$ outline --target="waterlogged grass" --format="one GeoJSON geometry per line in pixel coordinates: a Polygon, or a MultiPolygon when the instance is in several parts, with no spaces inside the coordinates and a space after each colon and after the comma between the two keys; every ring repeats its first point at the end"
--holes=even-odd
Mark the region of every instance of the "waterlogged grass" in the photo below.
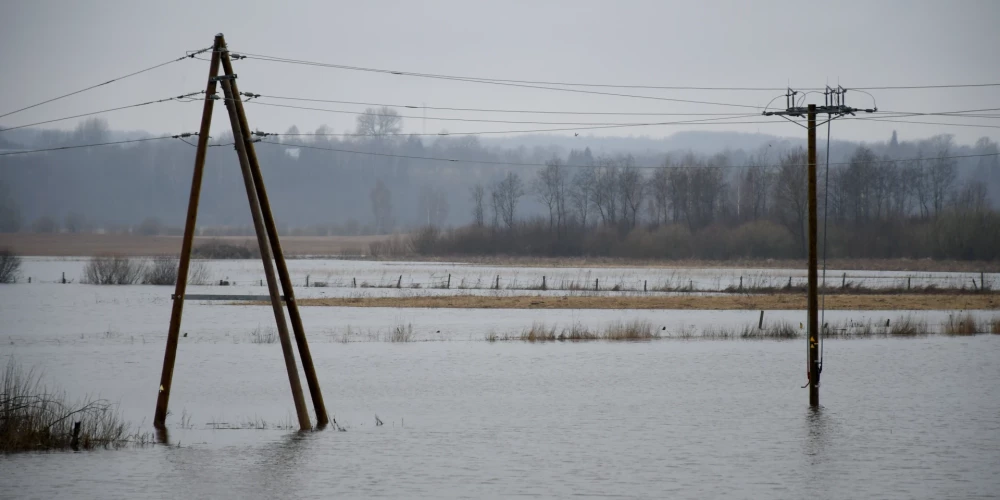
{"type": "Polygon", "coordinates": [[[541,322],[533,323],[531,327],[524,329],[518,334],[507,333],[501,334],[491,330],[484,339],[491,342],[518,340],[528,342],[576,341],[592,341],[596,340],[613,341],[644,341],[660,338],[660,334],[653,326],[651,322],[643,320],[612,322],[600,328],[593,328],[577,323],[560,328],[556,325],[547,325],[541,322]]]}
{"type": "Polygon", "coordinates": [[[31,371],[26,372],[13,360],[9,360],[0,381],[0,453],[48,450],[85,450],[99,448],[117,448],[128,445],[144,445],[152,442],[152,435],[135,430],[122,420],[116,406],[104,400],[86,400],[75,404],[68,403],[64,394],[51,392],[41,384],[39,375],[31,371]]]}
{"type": "Polygon", "coordinates": [[[987,330],[986,325],[980,325],[974,316],[968,313],[962,314],[949,315],[948,320],[944,322],[942,332],[947,335],[955,335],[959,336],[966,335],[975,335],[979,333],[985,333],[987,330]]]}

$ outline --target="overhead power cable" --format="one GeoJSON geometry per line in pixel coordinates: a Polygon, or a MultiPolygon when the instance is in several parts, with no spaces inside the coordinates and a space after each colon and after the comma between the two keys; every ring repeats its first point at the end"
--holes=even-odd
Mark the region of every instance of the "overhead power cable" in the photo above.
{"type": "MultiPolygon", "coordinates": [[[[260,144],[269,144],[292,149],[300,148],[344,153],[397,158],[444,162],[525,167],[545,167],[549,164],[541,163],[512,162],[489,160],[468,160],[447,158],[372,152],[333,148],[301,144],[292,144],[263,140],[260,144]]],[[[984,154],[958,155],[922,158],[911,158],[891,160],[879,160],[878,164],[914,161],[930,161],[948,159],[970,158],[1000,156],[1000,152],[984,154]]],[[[704,165],[700,166],[634,166],[634,168],[645,169],[671,168],[676,169],[701,168],[745,168],[760,167],[764,165],[704,165]]],[[[571,168],[601,168],[605,165],[570,165],[564,164],[560,166],[571,168]]],[[[847,165],[851,162],[838,162],[829,165],[847,165]]],[[[808,164],[793,164],[789,166],[799,166],[804,167],[808,164]]]]}
{"type": "Polygon", "coordinates": [[[381,69],[350,66],[310,61],[240,53],[247,59],[346,70],[446,80],[514,87],[597,95],[686,103],[757,109],[762,109],[761,106],[743,104],[672,98],[653,96],[555,87],[541,85],[521,83],[496,79],[483,79],[442,75],[385,70],[381,69]]]}
{"type": "Polygon", "coordinates": [[[471,108],[453,107],[426,106],[350,101],[289,97],[257,94],[251,94],[257,98],[306,102],[375,106],[443,111],[476,112],[493,113],[542,114],[587,115],[649,116],[727,116],[733,113],[694,113],[672,112],[613,112],[579,111],[535,110],[511,109],[471,108]]]}
{"type": "Polygon", "coordinates": [[[116,145],[162,140],[167,139],[179,139],[183,141],[183,138],[200,135],[196,132],[191,133],[186,133],[156,137],[107,142],[55,147],[42,149],[16,151],[0,152],[0,156],[7,156],[36,153],[93,147],[116,145]]]}
{"type": "MultiPolygon", "coordinates": [[[[442,111],[489,113],[539,114],[574,115],[644,116],[729,116],[733,113],[717,112],[636,112],[608,111],[552,110],[473,108],[403,104],[380,103],[356,101],[281,96],[243,92],[248,98],[282,100],[304,102],[357,105],[442,111]]],[[[929,116],[933,115],[969,117],[996,118],[1000,115],[975,115],[970,113],[975,113],[991,111],[1000,111],[1000,108],[988,108],[986,109],[933,112],[885,111],[887,117],[896,114],[903,116],[929,116]]]]}
{"type": "MultiPolygon", "coordinates": [[[[728,91],[786,91],[784,87],[675,86],[634,84],[614,84],[535,80],[479,77],[414,72],[363,67],[294,59],[268,55],[240,52],[240,55],[250,59],[325,67],[347,70],[381,73],[397,75],[488,83],[526,85],[553,85],[571,87],[615,88],[658,90],[728,91]]],[[[981,83],[939,84],[940,85],[861,86],[847,87],[847,90],[904,90],[956,88],[991,87],[1000,86],[1000,82],[981,83]]],[[[823,92],[824,88],[803,88],[799,90],[823,92]]]]}
{"type": "Polygon", "coordinates": [[[143,69],[94,85],[27,106],[0,115],[1,118],[23,111],[30,109],[68,97],[75,95],[103,86],[134,76],[189,58],[193,58],[198,54],[211,50],[213,48],[209,47],[201,50],[191,52],[181,57],[174,59],[143,69]]]}
{"type": "MultiPolygon", "coordinates": [[[[323,108],[267,103],[251,100],[246,103],[272,107],[355,115],[367,115],[381,117],[395,117],[409,119],[422,119],[439,121],[476,122],[489,123],[518,124],[556,125],[616,126],[646,125],[648,123],[594,122],[563,122],[485,119],[428,116],[411,116],[394,114],[374,113],[323,108]]],[[[696,121],[760,117],[757,113],[751,114],[725,114],[718,118],[701,119],[696,121]]]]}
{"type": "Polygon", "coordinates": [[[171,101],[182,101],[193,96],[203,93],[205,91],[199,91],[172,97],[151,101],[130,105],[112,108],[53,119],[32,123],[20,125],[3,129],[0,129],[0,133],[50,123],[89,116],[145,106],[160,103],[171,101]]]}

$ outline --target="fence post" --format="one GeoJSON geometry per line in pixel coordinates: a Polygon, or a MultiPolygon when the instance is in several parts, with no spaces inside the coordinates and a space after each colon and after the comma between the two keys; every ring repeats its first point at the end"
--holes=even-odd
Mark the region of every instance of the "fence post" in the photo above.
{"type": "Polygon", "coordinates": [[[355,276],[353,279],[352,277],[352,288],[356,288],[357,287],[356,278],[355,276]]]}
{"type": "Polygon", "coordinates": [[[842,289],[845,288],[846,288],[846,271],[842,276],[842,289]]]}
{"type": "Polygon", "coordinates": [[[911,277],[908,277],[907,280],[907,290],[910,290],[911,288],[911,277]]]}
{"type": "Polygon", "coordinates": [[[689,280],[689,291],[693,291],[693,280],[689,280]]]}
{"type": "Polygon", "coordinates": [[[306,281],[305,285],[307,289],[309,286],[310,277],[308,274],[306,277],[306,281]]]}
{"type": "Polygon", "coordinates": [[[65,272],[62,272],[62,276],[61,281],[62,284],[66,284],[65,272]]]}
{"type": "Polygon", "coordinates": [[[496,283],[495,287],[498,291],[499,290],[500,276],[501,275],[497,275],[496,279],[496,283]]]}
{"type": "Polygon", "coordinates": [[[546,276],[543,275],[542,284],[541,290],[547,290],[546,276]]]}
{"type": "Polygon", "coordinates": [[[450,289],[451,274],[449,274],[448,277],[446,287],[448,289],[450,289]]]}
{"type": "Polygon", "coordinates": [[[644,280],[644,292],[646,292],[648,291],[647,286],[647,280],[644,280]]]}
{"type": "Polygon", "coordinates": [[[979,289],[974,278],[972,278],[971,281],[973,285],[974,289],[978,291],[979,289]]]}
{"type": "Polygon", "coordinates": [[[401,283],[402,275],[400,275],[398,280],[397,283],[397,289],[401,288],[401,283]]]}
{"type": "Polygon", "coordinates": [[[760,312],[760,316],[759,320],[758,329],[762,329],[763,322],[764,316],[764,310],[761,310],[760,312]]]}
{"type": "Polygon", "coordinates": [[[743,278],[741,275],[740,278],[739,289],[742,290],[743,288],[743,278]]]}
{"type": "Polygon", "coordinates": [[[595,278],[595,291],[598,291],[599,289],[599,278],[595,278]]]}
{"type": "Polygon", "coordinates": [[[263,279],[259,280],[259,286],[263,286],[263,280],[261,280],[263,279]]]}

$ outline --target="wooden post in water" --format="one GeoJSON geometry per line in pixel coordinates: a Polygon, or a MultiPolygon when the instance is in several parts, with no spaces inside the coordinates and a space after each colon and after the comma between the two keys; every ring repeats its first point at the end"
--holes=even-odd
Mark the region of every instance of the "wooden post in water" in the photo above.
{"type": "Polygon", "coordinates": [[[760,311],[760,316],[759,320],[758,329],[761,330],[763,326],[764,313],[764,309],[760,311]]]}
{"type": "Polygon", "coordinates": [[[65,272],[62,272],[62,276],[61,281],[62,284],[66,284],[65,272]]]}
{"type": "Polygon", "coordinates": [[[497,275],[496,280],[496,289],[499,290],[500,286],[500,275],[497,275]]]}
{"type": "Polygon", "coordinates": [[[842,276],[842,289],[846,288],[846,271],[842,276]]]}
{"type": "Polygon", "coordinates": [[[595,278],[595,291],[599,291],[599,278],[595,278]]]}
{"type": "Polygon", "coordinates": [[[542,285],[541,289],[544,291],[545,290],[547,290],[546,278],[543,274],[542,285]]]}
{"type": "Polygon", "coordinates": [[[448,289],[450,289],[451,274],[448,274],[448,277],[446,287],[448,289]]]}
{"type": "MultiPolygon", "coordinates": [[[[299,355],[302,362],[317,419],[317,426],[324,427],[329,421],[301,318],[294,295],[294,290],[281,245],[253,143],[253,138],[251,134],[228,51],[222,51],[221,60],[226,75],[233,76],[228,82],[235,99],[231,101],[239,122],[253,182],[261,210],[264,225],[275,262],[299,355]]],[[[309,428],[308,414],[305,412],[305,430],[309,428]]],[[[307,275],[305,286],[309,287],[309,276],[307,275]]],[[[299,416],[300,425],[303,419],[299,416]]]]}
{"type": "Polygon", "coordinates": [[[352,277],[352,287],[355,288],[357,287],[356,278],[355,276],[353,279],[352,277]]]}
{"type": "Polygon", "coordinates": [[[644,280],[644,284],[643,291],[646,292],[648,291],[647,286],[647,280],[644,280]]]}
{"type": "Polygon", "coordinates": [[[397,289],[401,288],[401,283],[402,275],[400,275],[397,282],[397,289]]]}
{"type": "Polygon", "coordinates": [[[178,267],[178,277],[176,281],[171,314],[154,418],[154,427],[164,429],[176,356],[177,347],[192,246],[197,216],[205,160],[208,144],[216,85],[215,78],[218,72],[220,60],[220,51],[224,44],[223,34],[219,34],[215,36],[209,71],[202,117],[196,150],[192,182],[178,267]]]}

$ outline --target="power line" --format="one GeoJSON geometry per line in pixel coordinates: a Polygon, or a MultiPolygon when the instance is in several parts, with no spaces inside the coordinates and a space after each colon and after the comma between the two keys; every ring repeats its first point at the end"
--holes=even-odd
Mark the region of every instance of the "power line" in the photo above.
{"type": "Polygon", "coordinates": [[[254,97],[281,100],[328,103],[373,106],[380,106],[401,108],[469,112],[511,113],[526,114],[555,114],[578,115],[609,115],[632,116],[727,116],[733,113],[691,113],[669,112],[611,112],[577,111],[533,110],[474,108],[426,106],[349,101],[291,97],[253,94],[254,97]]]}
{"type": "Polygon", "coordinates": [[[182,101],[192,96],[204,93],[204,91],[200,91],[172,97],[130,105],[106,109],[59,118],[32,123],[1,129],[0,133],[45,124],[72,119],[121,110],[135,108],[160,103],[171,101],[182,101]]]}
{"type": "MultiPolygon", "coordinates": [[[[244,102],[263,106],[334,113],[356,115],[366,115],[382,117],[394,117],[410,119],[425,119],[443,121],[474,122],[510,124],[562,125],[622,126],[632,126],[647,125],[647,123],[583,122],[558,122],[536,121],[506,120],[483,119],[427,116],[411,116],[394,114],[374,113],[311,107],[267,103],[252,100],[244,102]]],[[[758,113],[752,114],[726,114],[718,118],[703,119],[704,121],[726,119],[759,117],[758,113]]]]}
{"type": "MultiPolygon", "coordinates": [[[[501,83],[535,85],[550,85],[603,88],[620,88],[662,90],[728,91],[786,91],[785,87],[736,87],[714,86],[677,86],[634,84],[613,84],[514,79],[479,77],[402,71],[344,65],[294,59],[242,52],[239,54],[249,59],[326,67],[346,70],[371,72],[407,76],[444,79],[486,83],[501,83]]],[[[973,83],[971,84],[953,84],[927,85],[848,87],[847,90],[900,90],[987,87],[1000,86],[1000,83],[973,83]]],[[[801,90],[818,91],[823,92],[823,88],[807,88],[801,90]]]]}
{"type": "Polygon", "coordinates": [[[565,88],[519,83],[514,83],[506,81],[451,76],[397,71],[341,65],[309,61],[241,53],[247,59],[338,69],[427,78],[514,87],[597,95],[675,102],[758,109],[762,107],[752,105],[672,98],[653,96],[565,88]]]}
{"type": "Polygon", "coordinates": [[[4,152],[0,153],[0,156],[6,156],[46,152],[74,149],[91,147],[115,145],[153,141],[167,139],[178,139],[183,140],[183,138],[199,135],[197,133],[185,133],[181,134],[146,138],[87,144],[83,145],[63,146],[50,148],[31,150],[4,152]]]}
{"type": "Polygon", "coordinates": [[[941,126],[967,127],[978,128],[1000,128],[1000,125],[976,124],[962,124],[954,123],[932,122],[921,121],[899,120],[877,117],[879,118],[859,117],[850,117],[845,119],[896,123],[909,124],[934,125],[941,126]]]}
{"type": "MultiPolygon", "coordinates": [[[[290,144],[263,140],[259,143],[280,146],[291,149],[300,148],[345,153],[419,160],[459,163],[466,163],[490,165],[534,167],[547,167],[549,164],[541,163],[513,162],[489,160],[470,160],[385,153],[369,152],[316,146],[300,144],[290,144]]],[[[985,154],[957,155],[922,158],[912,158],[889,160],[878,160],[879,164],[915,161],[934,161],[946,159],[974,158],[983,157],[1000,156],[1000,153],[989,153],[985,154]]],[[[764,165],[704,165],[700,166],[636,166],[632,168],[645,169],[669,168],[674,169],[703,168],[743,168],[764,167],[764,165]]],[[[605,165],[574,165],[562,164],[561,167],[574,168],[601,168],[605,165]]],[[[829,165],[847,165],[852,162],[834,162],[829,165]]],[[[804,164],[787,164],[785,165],[804,167],[808,165],[804,164]]]]}
{"type": "Polygon", "coordinates": [[[720,120],[724,118],[710,118],[712,119],[691,120],[668,122],[640,123],[616,125],[588,126],[538,129],[529,129],[486,131],[460,132],[416,133],[371,134],[365,133],[302,133],[290,134],[268,133],[264,135],[287,136],[330,136],[353,137],[373,137],[384,136],[397,137],[420,136],[465,136],[525,133],[537,133],[571,131],[580,131],[636,127],[682,125],[733,125],[756,124],[773,124],[782,122],[766,121],[721,121],[711,122],[711,120],[720,120]]]}
{"type": "Polygon", "coordinates": [[[0,115],[1,118],[23,111],[81,93],[137,75],[189,58],[193,58],[196,55],[212,49],[210,48],[198,50],[176,59],[171,60],[143,69],[94,85],[72,92],[34,104],[0,115]]]}

